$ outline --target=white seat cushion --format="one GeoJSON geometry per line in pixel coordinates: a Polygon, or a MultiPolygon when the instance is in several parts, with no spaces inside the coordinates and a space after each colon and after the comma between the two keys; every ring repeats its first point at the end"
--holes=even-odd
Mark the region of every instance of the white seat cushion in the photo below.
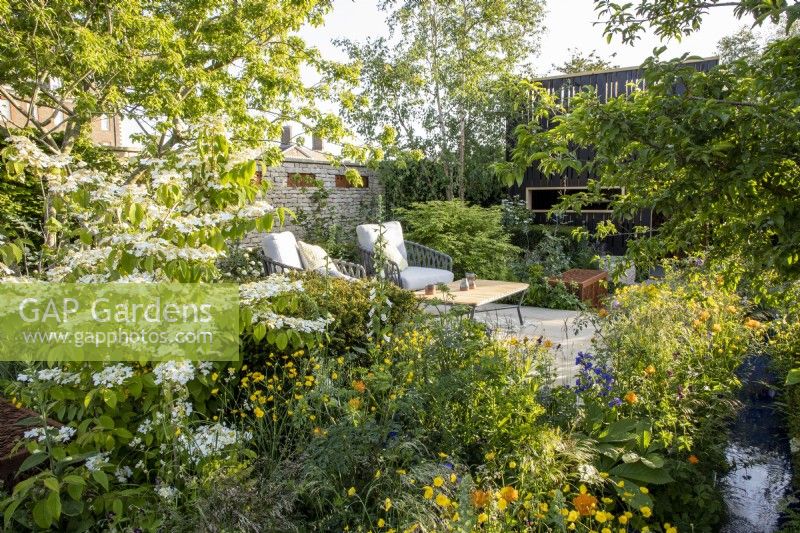
{"type": "Polygon", "coordinates": [[[451,283],[454,278],[453,272],[445,270],[423,267],[410,266],[400,273],[402,287],[409,290],[419,290],[424,288],[428,284],[451,283]]]}
{"type": "MultiPolygon", "coordinates": [[[[395,246],[403,258],[407,259],[407,255],[404,240],[403,231],[400,222],[396,221],[391,221],[383,224],[383,239],[390,245],[395,246]]],[[[376,224],[363,224],[356,227],[358,243],[360,247],[365,250],[371,252],[374,250],[375,243],[378,241],[381,231],[380,225],[376,224]]]]}
{"type": "Polygon", "coordinates": [[[267,234],[262,241],[262,248],[266,257],[273,260],[288,266],[300,269],[303,268],[299,254],[297,250],[297,242],[295,237],[292,232],[286,231],[284,232],[267,234]]]}

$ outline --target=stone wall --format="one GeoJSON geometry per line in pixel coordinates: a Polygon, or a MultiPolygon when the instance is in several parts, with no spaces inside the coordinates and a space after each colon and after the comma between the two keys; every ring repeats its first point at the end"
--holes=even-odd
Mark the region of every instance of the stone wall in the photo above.
{"type": "MultiPolygon", "coordinates": [[[[362,188],[348,187],[344,178],[345,168],[335,167],[326,162],[292,159],[287,158],[281,166],[268,168],[261,179],[268,180],[270,185],[267,197],[271,204],[288,208],[300,216],[314,211],[316,204],[312,197],[318,187],[312,181],[321,181],[325,189],[329,193],[325,215],[354,235],[356,225],[366,222],[370,214],[374,212],[378,199],[384,189],[373,172],[365,167],[353,166],[364,177],[366,186],[362,188]],[[304,176],[300,180],[296,175],[304,176]]],[[[293,231],[298,238],[303,239],[303,229],[295,222],[287,219],[284,230],[293,231]]],[[[261,236],[257,231],[245,236],[243,244],[250,246],[260,245],[261,236]]]]}

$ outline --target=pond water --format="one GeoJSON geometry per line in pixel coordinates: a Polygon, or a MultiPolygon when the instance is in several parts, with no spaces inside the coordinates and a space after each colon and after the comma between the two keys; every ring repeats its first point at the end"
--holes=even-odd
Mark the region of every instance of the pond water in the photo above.
{"type": "Polygon", "coordinates": [[[753,356],[744,362],[738,373],[744,384],[739,396],[743,406],[731,428],[730,440],[725,454],[732,467],[722,480],[729,515],[728,520],[721,531],[725,533],[772,533],[780,530],[780,520],[785,498],[791,489],[791,465],[789,444],[784,427],[784,419],[774,398],[774,390],[768,384],[775,380],[769,374],[767,357],[753,356]]]}

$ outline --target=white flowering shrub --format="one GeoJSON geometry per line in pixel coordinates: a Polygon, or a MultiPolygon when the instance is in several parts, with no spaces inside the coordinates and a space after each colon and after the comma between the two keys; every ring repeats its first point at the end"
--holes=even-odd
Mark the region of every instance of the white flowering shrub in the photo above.
{"type": "Polygon", "coordinates": [[[165,157],[133,160],[127,175],[113,175],[75,163],[69,157],[46,154],[26,137],[12,135],[10,145],[1,152],[7,167],[21,174],[36,176],[45,183],[46,201],[51,207],[45,226],[49,229],[45,244],[53,257],[46,269],[48,279],[56,281],[100,282],[136,277],[151,280],[189,282],[212,281],[220,277],[216,262],[225,256],[227,243],[238,239],[251,230],[270,230],[275,222],[284,218],[284,209],[271,206],[264,197],[264,187],[254,183],[257,152],[237,150],[227,138],[222,124],[211,122],[198,126],[186,135],[192,140],[178,146],[165,157]]]}
{"type": "MultiPolygon", "coordinates": [[[[11,172],[42,180],[48,207],[41,278],[62,282],[96,283],[109,281],[135,283],[161,281],[210,283],[248,278],[256,281],[242,285],[242,336],[248,347],[245,358],[271,351],[307,349],[316,345],[333,319],[312,307],[300,305],[303,283],[280,276],[262,279],[255,254],[250,253],[241,276],[222,275],[219,266],[228,258],[228,245],[252,230],[268,231],[284,219],[284,210],[267,202],[265,188],[254,182],[256,152],[236,148],[217,123],[206,123],[186,133],[187,141],[163,157],[131,160],[125,175],[109,174],[62,157],[47,154],[25,137],[13,137],[0,155],[11,172]]],[[[235,463],[253,458],[246,449],[252,435],[252,420],[239,416],[254,407],[248,397],[224,392],[238,385],[242,363],[214,363],[171,360],[154,365],[125,363],[73,363],[49,367],[31,364],[20,372],[4,390],[16,405],[29,407],[43,416],[28,420],[22,444],[30,454],[21,469],[22,480],[11,495],[0,501],[6,529],[36,525],[45,529],[54,525],[67,530],[107,521],[118,529],[156,530],[162,507],[184,505],[209,461],[235,463]],[[57,419],[63,426],[48,426],[47,419],[57,419]]],[[[13,269],[23,251],[0,239],[0,282],[30,282],[13,269]]]]}

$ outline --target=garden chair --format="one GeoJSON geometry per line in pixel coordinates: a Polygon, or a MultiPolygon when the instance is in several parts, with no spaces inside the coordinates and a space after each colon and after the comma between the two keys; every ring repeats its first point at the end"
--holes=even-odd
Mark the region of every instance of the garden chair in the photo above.
{"type": "Polygon", "coordinates": [[[374,274],[375,248],[381,239],[386,263],[385,271],[388,279],[400,287],[410,290],[420,290],[430,284],[451,283],[455,277],[452,271],[452,258],[448,255],[417,243],[405,240],[400,222],[393,221],[382,224],[363,224],[356,228],[358,242],[362,255],[362,262],[368,274],[374,274]]]}
{"type": "Polygon", "coordinates": [[[313,271],[325,275],[347,279],[361,279],[366,277],[365,268],[361,265],[341,260],[329,258],[322,248],[312,246],[297,240],[292,232],[285,231],[278,233],[268,233],[262,240],[261,258],[267,275],[297,271],[313,271]],[[318,255],[313,259],[313,264],[309,264],[309,253],[302,254],[300,249],[316,249],[318,255]]]}

